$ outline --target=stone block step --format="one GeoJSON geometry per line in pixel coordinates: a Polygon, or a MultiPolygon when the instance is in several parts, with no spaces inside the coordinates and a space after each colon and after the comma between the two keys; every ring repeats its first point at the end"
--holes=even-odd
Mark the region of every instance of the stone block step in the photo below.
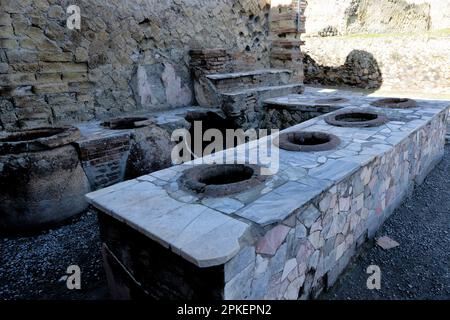
{"type": "Polygon", "coordinates": [[[289,94],[298,93],[302,93],[304,90],[304,85],[300,83],[295,83],[291,84],[280,85],[270,86],[261,86],[253,88],[247,88],[226,93],[221,94],[226,97],[241,96],[249,95],[249,94],[270,92],[274,94],[270,95],[267,95],[266,98],[267,99],[283,96],[289,94]]]}
{"type": "Polygon", "coordinates": [[[236,119],[236,124],[244,129],[257,126],[263,114],[263,109],[262,102],[268,99],[293,94],[298,94],[303,93],[304,89],[303,84],[297,83],[292,84],[275,86],[265,86],[254,88],[240,90],[229,93],[222,94],[222,110],[226,116],[231,118],[236,119]]]}
{"type": "Polygon", "coordinates": [[[292,77],[292,71],[283,69],[263,69],[259,70],[247,71],[228,73],[219,73],[206,75],[206,77],[214,86],[219,93],[229,93],[241,89],[248,89],[266,86],[277,86],[289,84],[292,77]]]}

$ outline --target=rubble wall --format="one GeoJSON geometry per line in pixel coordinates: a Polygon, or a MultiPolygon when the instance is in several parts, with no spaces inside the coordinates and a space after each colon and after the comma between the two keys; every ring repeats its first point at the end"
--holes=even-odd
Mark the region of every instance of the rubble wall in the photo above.
{"type": "Polygon", "coordinates": [[[448,53],[450,49],[449,34],[402,35],[371,35],[327,37],[307,37],[301,51],[305,54],[304,61],[305,84],[339,85],[345,85],[369,89],[382,89],[390,91],[401,91],[407,93],[425,92],[427,93],[446,94],[450,91],[450,72],[448,67],[450,60],[448,53]]]}
{"type": "Polygon", "coordinates": [[[409,32],[417,32],[435,30],[450,28],[450,3],[446,0],[309,0],[306,9],[306,32],[309,34],[319,34],[322,36],[326,36],[330,35],[330,31],[335,34],[368,33],[409,32]]]}

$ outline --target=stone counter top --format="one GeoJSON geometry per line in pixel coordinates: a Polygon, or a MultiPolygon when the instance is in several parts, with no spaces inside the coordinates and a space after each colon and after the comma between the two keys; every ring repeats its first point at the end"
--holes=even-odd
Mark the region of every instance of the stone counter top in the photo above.
{"type": "Polygon", "coordinates": [[[249,228],[248,224],[242,222],[224,215],[219,212],[201,204],[191,204],[176,200],[169,196],[163,188],[145,179],[156,181],[147,176],[142,179],[133,180],[117,184],[111,187],[94,192],[87,195],[88,201],[97,208],[136,229],[150,238],[202,268],[224,263],[234,256],[240,249],[239,240],[249,228]]]}
{"type": "Polygon", "coordinates": [[[209,74],[205,76],[209,79],[215,80],[219,80],[228,79],[243,77],[250,76],[255,76],[267,74],[286,73],[292,73],[292,71],[287,69],[261,69],[259,70],[243,71],[239,72],[227,73],[209,74]]]}
{"type": "MultiPolygon", "coordinates": [[[[147,117],[153,120],[155,124],[168,131],[171,131],[180,128],[187,127],[186,116],[189,112],[199,112],[199,107],[192,106],[194,107],[185,107],[162,111],[148,112],[134,112],[127,115],[123,115],[119,117],[147,117]]],[[[83,142],[105,138],[128,135],[132,131],[131,129],[115,130],[110,129],[101,125],[103,121],[91,121],[89,122],[83,122],[75,125],[80,129],[82,136],[79,142],[83,142]]],[[[218,110],[214,109],[208,111],[217,112],[221,112],[218,110]]]]}
{"type": "MultiPolygon", "coordinates": [[[[87,198],[92,205],[103,212],[125,223],[200,267],[206,267],[224,264],[237,254],[247,239],[248,232],[259,232],[269,225],[281,222],[302,211],[308,214],[307,205],[335,184],[349,176],[409,137],[432,120],[448,111],[448,102],[418,101],[418,108],[404,110],[377,108],[368,105],[373,98],[359,98],[358,105],[387,115],[391,121],[382,126],[370,128],[350,128],[334,127],[325,123],[323,115],[285,130],[325,131],[337,135],[341,140],[341,144],[335,149],[327,151],[305,153],[280,150],[280,166],[278,171],[261,185],[248,191],[220,198],[208,198],[182,190],[176,182],[183,171],[202,161],[202,159],[160,171],[104,189],[88,194],[87,198]]],[[[214,155],[215,159],[235,150],[231,149],[214,155]]],[[[249,148],[257,148],[259,143],[253,142],[249,148]]]]}

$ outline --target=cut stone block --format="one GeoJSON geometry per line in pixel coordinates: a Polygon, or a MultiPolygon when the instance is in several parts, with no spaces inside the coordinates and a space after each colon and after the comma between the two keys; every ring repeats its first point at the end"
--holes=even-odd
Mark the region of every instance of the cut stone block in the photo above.
{"type": "Polygon", "coordinates": [[[389,250],[394,248],[400,246],[400,244],[394,240],[387,236],[383,236],[379,238],[378,238],[376,242],[378,246],[385,250],[389,250]]]}

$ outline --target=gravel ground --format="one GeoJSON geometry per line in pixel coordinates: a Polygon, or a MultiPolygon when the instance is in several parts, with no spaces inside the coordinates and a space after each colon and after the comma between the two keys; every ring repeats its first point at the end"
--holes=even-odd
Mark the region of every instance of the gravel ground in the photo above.
{"type": "Polygon", "coordinates": [[[450,145],[447,145],[444,159],[431,173],[422,185],[418,186],[411,197],[406,200],[402,206],[398,208],[377,233],[376,238],[386,235],[398,242],[400,246],[386,251],[373,244],[368,244],[359,257],[354,260],[345,273],[331,290],[322,295],[321,299],[400,299],[404,300],[417,299],[450,299],[450,153],[450,145]],[[369,265],[378,265],[381,269],[381,290],[367,290],[366,282],[369,275],[365,271],[369,265]]]}
{"type": "MultiPolygon", "coordinates": [[[[368,244],[361,254],[353,261],[345,273],[331,290],[322,295],[321,299],[450,299],[450,254],[448,250],[450,244],[450,146],[447,145],[444,159],[405,203],[397,209],[379,231],[377,237],[386,235],[401,243],[399,247],[386,251],[372,244],[368,244]],[[368,265],[378,265],[382,272],[382,290],[368,290],[366,286],[367,276],[365,272],[368,265]]],[[[101,260],[99,235],[96,215],[88,212],[72,223],[35,236],[15,238],[0,238],[0,299],[108,299],[107,288],[101,260]],[[67,266],[75,264],[80,265],[82,285],[81,290],[67,290],[65,278],[67,266]]]]}
{"type": "Polygon", "coordinates": [[[0,299],[102,299],[107,298],[107,286],[102,264],[99,234],[96,215],[88,212],[71,223],[56,229],[40,234],[28,237],[12,238],[0,238],[0,299]],[[81,290],[71,290],[67,289],[65,278],[67,267],[71,265],[79,265],[81,272],[81,290]]]}

